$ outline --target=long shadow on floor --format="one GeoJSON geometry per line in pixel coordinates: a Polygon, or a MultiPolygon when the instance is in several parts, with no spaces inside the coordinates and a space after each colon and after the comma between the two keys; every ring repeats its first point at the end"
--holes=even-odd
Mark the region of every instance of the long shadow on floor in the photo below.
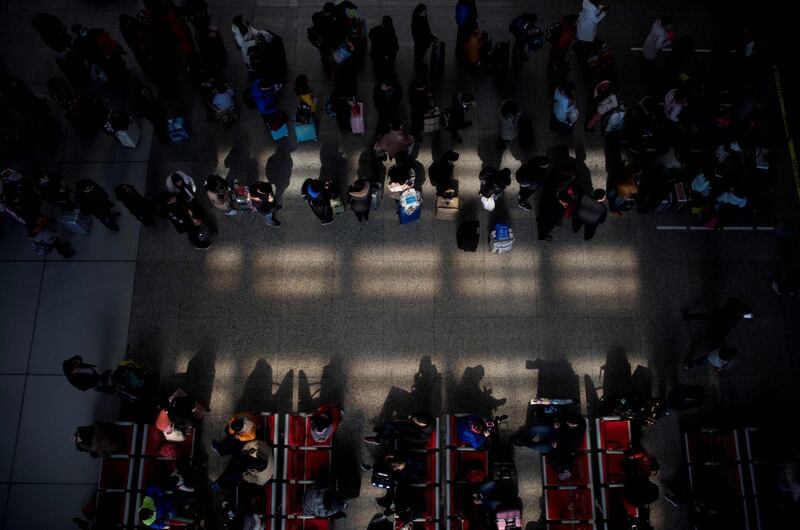
{"type": "Polygon", "coordinates": [[[291,152],[292,148],[289,142],[278,142],[276,150],[268,159],[266,163],[265,172],[268,181],[275,186],[276,199],[280,204],[284,192],[289,186],[293,169],[293,160],[291,156],[291,152]]]}
{"type": "Polygon", "coordinates": [[[347,372],[340,358],[333,358],[323,369],[322,374],[319,381],[310,381],[304,370],[300,370],[298,374],[298,388],[299,392],[298,405],[298,412],[310,413],[315,411],[321,404],[331,404],[342,407],[344,402],[343,392],[347,385],[347,372]]]}
{"type": "Polygon", "coordinates": [[[448,409],[449,414],[464,413],[473,413],[488,418],[492,417],[497,408],[506,402],[505,398],[497,398],[493,396],[491,387],[482,386],[481,382],[485,375],[485,370],[482,365],[467,367],[464,372],[460,383],[456,384],[454,378],[450,377],[448,381],[448,396],[450,397],[448,409]]]}
{"type": "Polygon", "coordinates": [[[290,411],[293,389],[293,369],[287,372],[280,384],[276,384],[273,380],[273,372],[271,367],[264,359],[260,359],[247,379],[242,390],[242,394],[236,403],[235,410],[240,411],[244,410],[278,412],[282,413],[290,411]],[[273,395],[273,388],[276,389],[273,395]]]}
{"type": "Polygon", "coordinates": [[[431,361],[430,357],[426,356],[420,360],[419,367],[413,379],[413,384],[410,391],[393,386],[388,393],[378,417],[372,422],[376,426],[399,417],[405,417],[416,412],[424,412],[433,416],[441,415],[441,392],[442,378],[437,368],[431,361]]]}

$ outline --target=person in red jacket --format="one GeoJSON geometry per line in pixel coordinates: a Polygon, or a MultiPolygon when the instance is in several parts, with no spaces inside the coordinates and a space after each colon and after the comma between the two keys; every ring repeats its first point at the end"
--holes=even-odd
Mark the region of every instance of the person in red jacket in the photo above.
{"type": "Polygon", "coordinates": [[[329,404],[324,404],[319,406],[315,412],[311,417],[311,436],[316,443],[321,443],[329,441],[332,437],[337,429],[342,419],[342,410],[335,405],[329,404]]]}

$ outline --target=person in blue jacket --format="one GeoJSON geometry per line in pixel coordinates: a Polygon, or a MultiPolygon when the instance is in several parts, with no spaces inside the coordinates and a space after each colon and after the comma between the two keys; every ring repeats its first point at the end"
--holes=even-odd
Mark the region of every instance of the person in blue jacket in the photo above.
{"type": "Polygon", "coordinates": [[[456,421],[456,426],[458,439],[475,449],[481,449],[486,444],[491,433],[491,431],[487,425],[485,419],[477,415],[469,415],[460,417],[456,421]]]}
{"type": "Polygon", "coordinates": [[[270,131],[273,119],[277,116],[278,111],[276,95],[283,85],[270,82],[265,79],[258,79],[251,85],[251,93],[253,101],[258,111],[261,115],[267,130],[270,131]]]}
{"type": "Polygon", "coordinates": [[[146,494],[138,511],[140,521],[147,527],[159,530],[168,528],[171,521],[176,518],[177,513],[174,507],[170,501],[166,496],[165,492],[156,486],[151,485],[146,489],[146,494]]]}

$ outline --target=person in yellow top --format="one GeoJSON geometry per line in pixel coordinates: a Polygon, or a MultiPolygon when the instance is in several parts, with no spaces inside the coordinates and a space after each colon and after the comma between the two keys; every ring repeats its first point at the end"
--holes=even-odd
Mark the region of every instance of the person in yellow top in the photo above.
{"type": "Polygon", "coordinates": [[[222,456],[234,454],[241,452],[243,445],[257,438],[258,419],[251,412],[241,412],[233,415],[226,428],[226,436],[221,440],[212,440],[211,445],[212,450],[218,455],[222,456]]]}
{"type": "Polygon", "coordinates": [[[308,83],[308,79],[306,75],[301,74],[296,78],[294,90],[298,100],[298,108],[302,107],[308,109],[314,119],[316,120],[317,105],[318,101],[311,88],[308,83]]]}

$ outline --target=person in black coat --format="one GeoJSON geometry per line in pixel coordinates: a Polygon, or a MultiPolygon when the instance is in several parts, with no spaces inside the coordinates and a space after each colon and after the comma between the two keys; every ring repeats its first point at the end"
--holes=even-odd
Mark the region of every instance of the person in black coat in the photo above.
{"type": "Polygon", "coordinates": [[[395,63],[399,47],[399,45],[391,16],[384,16],[380,25],[376,26],[370,30],[368,35],[371,42],[370,56],[372,60],[374,70],[379,78],[393,76],[395,72],[395,63]]]}
{"type": "Polygon", "coordinates": [[[520,187],[518,198],[518,205],[522,210],[530,211],[532,208],[528,201],[531,196],[535,193],[544,182],[551,162],[546,156],[537,156],[520,166],[515,175],[516,180],[520,187]]]}
{"type": "Polygon", "coordinates": [[[151,199],[142,196],[134,186],[129,184],[119,184],[115,189],[115,197],[127,208],[129,212],[141,222],[144,226],[151,226],[155,224],[155,207],[151,199]]]}
{"type": "Polygon", "coordinates": [[[418,74],[425,72],[426,68],[424,61],[424,57],[434,38],[429,25],[427,14],[427,6],[421,3],[416,6],[412,15],[412,21],[411,25],[414,44],[414,62],[416,70],[418,74]]]}
{"type": "Polygon", "coordinates": [[[249,187],[252,202],[256,208],[264,217],[267,225],[274,227],[278,227],[282,224],[274,217],[277,210],[281,208],[277,203],[272,184],[264,181],[257,181],[249,187]]]}
{"type": "Polygon", "coordinates": [[[351,209],[356,216],[359,222],[368,220],[369,213],[371,206],[370,184],[364,179],[358,179],[348,188],[348,194],[347,201],[351,209]]]}
{"type": "Polygon", "coordinates": [[[430,105],[429,104],[432,96],[424,79],[419,78],[411,82],[409,89],[409,101],[411,109],[411,132],[417,142],[421,142],[424,126],[424,116],[430,105]]]}
{"type": "Polygon", "coordinates": [[[334,219],[334,213],[330,203],[331,195],[322,180],[309,178],[302,184],[301,193],[303,197],[309,205],[313,213],[320,220],[323,225],[332,223],[334,219]]]}
{"type": "Polygon", "coordinates": [[[179,200],[177,194],[166,191],[159,194],[156,205],[158,214],[169,220],[173,225],[179,234],[186,233],[190,242],[198,249],[205,250],[211,246],[210,235],[207,225],[201,216],[200,212],[193,210],[194,202],[189,203],[179,200]]]}
{"type": "Polygon", "coordinates": [[[428,174],[432,184],[436,186],[436,190],[437,196],[444,196],[446,192],[453,189],[455,185],[453,179],[454,164],[459,158],[459,154],[453,151],[446,151],[440,158],[432,163],[428,170],[428,174]]]}
{"type": "Polygon", "coordinates": [[[383,79],[375,86],[373,93],[373,99],[378,115],[378,120],[377,131],[379,135],[388,131],[391,122],[399,122],[399,112],[402,99],[402,89],[394,76],[383,79]]]}
{"type": "Polygon", "coordinates": [[[108,370],[100,374],[95,370],[96,365],[85,363],[82,357],[77,355],[63,361],[62,366],[62,370],[68,381],[72,386],[82,391],[92,389],[103,392],[114,392],[114,386],[108,381],[112,371],[108,370]]]}
{"type": "Polygon", "coordinates": [[[91,180],[87,179],[82,179],[76,185],[75,199],[78,207],[82,213],[96,217],[102,223],[108,228],[113,231],[119,231],[119,227],[116,220],[120,214],[117,212],[112,212],[113,204],[109,199],[108,195],[98,184],[91,180]]]}

